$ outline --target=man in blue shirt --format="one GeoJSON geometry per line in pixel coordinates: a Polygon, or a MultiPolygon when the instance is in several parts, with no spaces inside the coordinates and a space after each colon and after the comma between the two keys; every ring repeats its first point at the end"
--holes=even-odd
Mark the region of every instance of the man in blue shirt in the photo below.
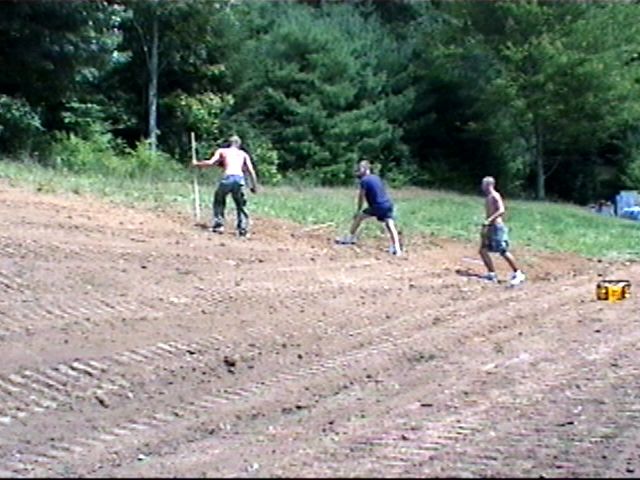
{"type": "Polygon", "coordinates": [[[378,221],[383,222],[389,234],[391,242],[389,252],[399,257],[402,254],[398,235],[394,220],[394,209],[393,204],[386,191],[382,181],[379,176],[372,174],[371,169],[371,164],[367,161],[360,161],[356,167],[355,174],[360,180],[360,187],[357,202],[357,211],[354,216],[349,235],[337,240],[338,244],[356,244],[356,233],[362,221],[366,219],[375,217],[378,221]],[[366,200],[367,208],[362,210],[363,205],[366,200]]]}

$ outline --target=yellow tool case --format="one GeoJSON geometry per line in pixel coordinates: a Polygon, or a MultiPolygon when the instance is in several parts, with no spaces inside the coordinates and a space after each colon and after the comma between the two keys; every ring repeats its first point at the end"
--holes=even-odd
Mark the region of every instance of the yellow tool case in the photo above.
{"type": "Polygon", "coordinates": [[[631,283],[627,280],[602,280],[597,283],[596,292],[596,296],[598,300],[601,300],[614,302],[626,299],[630,297],[631,283]]]}

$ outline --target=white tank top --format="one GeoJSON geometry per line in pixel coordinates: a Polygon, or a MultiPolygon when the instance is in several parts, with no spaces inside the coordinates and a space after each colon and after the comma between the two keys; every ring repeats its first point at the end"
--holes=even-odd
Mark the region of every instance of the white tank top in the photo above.
{"type": "Polygon", "coordinates": [[[243,168],[246,160],[248,159],[248,154],[239,148],[233,147],[229,147],[227,148],[221,148],[220,153],[223,158],[222,165],[225,175],[238,175],[243,176],[244,174],[243,168]]]}

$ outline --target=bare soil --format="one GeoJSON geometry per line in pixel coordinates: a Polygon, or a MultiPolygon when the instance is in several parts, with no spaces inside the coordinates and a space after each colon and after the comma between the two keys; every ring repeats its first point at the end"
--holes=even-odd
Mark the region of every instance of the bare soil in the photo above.
{"type": "MultiPolygon", "coordinates": [[[[292,476],[638,476],[640,472],[640,324],[638,295],[619,303],[597,302],[594,285],[602,276],[622,278],[640,285],[640,263],[617,264],[518,249],[517,240],[513,251],[529,278],[520,288],[485,283],[472,275],[482,272],[475,245],[436,238],[409,238],[404,258],[387,255],[384,235],[353,248],[331,244],[336,232],[255,217],[250,239],[214,234],[196,226],[188,215],[122,207],[86,197],[34,193],[0,184],[0,476],[210,476],[239,477],[292,476]]],[[[496,257],[502,279],[508,275],[504,264],[496,257]]]]}

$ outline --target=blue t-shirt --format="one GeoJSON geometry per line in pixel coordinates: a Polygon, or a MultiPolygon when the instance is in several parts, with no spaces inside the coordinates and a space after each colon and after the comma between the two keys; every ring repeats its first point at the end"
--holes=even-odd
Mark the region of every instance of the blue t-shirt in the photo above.
{"type": "Polygon", "coordinates": [[[360,181],[360,185],[364,192],[366,201],[369,206],[373,208],[388,207],[392,205],[392,202],[387,194],[382,181],[378,175],[370,174],[363,177],[360,181]]]}

